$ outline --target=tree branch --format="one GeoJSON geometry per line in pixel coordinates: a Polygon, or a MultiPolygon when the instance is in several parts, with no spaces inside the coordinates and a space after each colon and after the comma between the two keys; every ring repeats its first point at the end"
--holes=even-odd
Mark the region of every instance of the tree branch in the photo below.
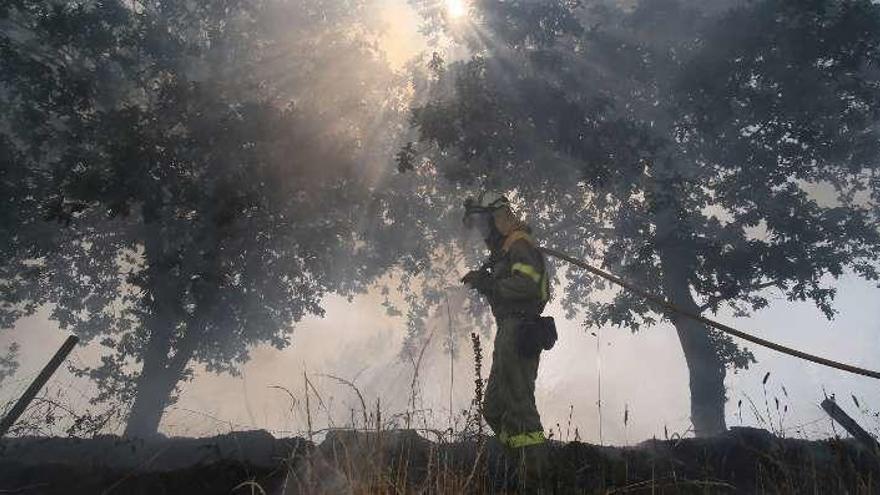
{"type": "MultiPolygon", "coordinates": [[[[775,286],[780,286],[783,282],[782,278],[755,284],[741,290],[740,293],[747,293],[775,286]]],[[[701,313],[721,303],[733,299],[729,297],[713,296],[708,296],[708,301],[699,307],[699,312],[701,313]]]]}

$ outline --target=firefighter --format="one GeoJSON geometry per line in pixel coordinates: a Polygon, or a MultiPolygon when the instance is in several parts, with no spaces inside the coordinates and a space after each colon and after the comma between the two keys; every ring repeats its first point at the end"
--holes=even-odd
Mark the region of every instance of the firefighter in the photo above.
{"type": "Polygon", "coordinates": [[[498,193],[487,192],[465,202],[465,226],[479,231],[490,252],[489,260],[479,269],[471,271],[461,281],[482,295],[489,303],[497,324],[492,364],[485,395],[483,414],[487,422],[509,454],[519,454],[514,458],[525,463],[527,477],[540,471],[546,456],[544,446],[546,440],[535,400],[535,383],[542,349],[552,347],[550,340],[555,341],[555,327],[551,329],[541,323],[553,319],[540,317],[549,297],[549,286],[544,257],[531,236],[529,227],[515,216],[506,197],[498,193]]]}

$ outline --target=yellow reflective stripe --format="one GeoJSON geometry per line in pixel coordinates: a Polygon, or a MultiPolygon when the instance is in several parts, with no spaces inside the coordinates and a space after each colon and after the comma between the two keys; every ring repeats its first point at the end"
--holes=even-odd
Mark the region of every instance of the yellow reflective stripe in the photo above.
{"type": "Polygon", "coordinates": [[[549,299],[549,282],[548,278],[545,273],[541,278],[541,298],[542,302],[547,302],[549,299]]]}
{"type": "Polygon", "coordinates": [[[536,268],[530,265],[523,263],[514,263],[511,269],[512,272],[519,272],[525,275],[538,284],[541,284],[542,275],[536,268]]]}
{"type": "Polygon", "coordinates": [[[525,240],[530,244],[534,246],[535,242],[531,236],[526,232],[522,230],[515,230],[508,235],[505,239],[502,246],[502,251],[507,252],[514,242],[521,239],[525,240]]]}
{"type": "Polygon", "coordinates": [[[545,442],[545,437],[543,431],[534,431],[513,435],[509,435],[503,432],[497,436],[500,441],[510,448],[521,448],[541,444],[545,442]]]}

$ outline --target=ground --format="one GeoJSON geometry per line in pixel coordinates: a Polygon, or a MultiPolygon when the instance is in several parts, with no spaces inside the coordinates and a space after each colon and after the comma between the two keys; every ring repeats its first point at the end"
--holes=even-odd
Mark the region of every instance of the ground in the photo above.
{"type": "MultiPolygon", "coordinates": [[[[504,455],[492,439],[480,438],[450,442],[430,441],[412,430],[358,432],[350,430],[333,430],[318,444],[299,438],[276,439],[264,431],[236,432],[208,439],[164,438],[136,442],[109,435],[92,439],[19,438],[0,440],[0,494],[95,494],[259,493],[274,494],[323,493],[496,493],[534,492],[517,484],[513,470],[502,469],[504,455]]],[[[652,440],[629,448],[603,447],[578,442],[552,443],[546,493],[880,493],[880,460],[846,438],[816,441],[778,438],[763,430],[737,428],[721,437],[710,439],[652,440]]]]}

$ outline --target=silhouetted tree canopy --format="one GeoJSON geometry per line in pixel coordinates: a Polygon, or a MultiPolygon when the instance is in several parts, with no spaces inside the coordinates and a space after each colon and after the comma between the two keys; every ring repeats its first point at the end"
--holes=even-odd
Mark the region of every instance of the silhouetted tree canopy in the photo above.
{"type": "MultiPolygon", "coordinates": [[[[412,147],[451,182],[512,189],[546,243],[591,260],[692,311],[717,311],[726,304],[739,316],[768,305],[766,289],[773,287],[792,300],[811,300],[831,318],[834,280],[847,270],[874,281],[880,245],[874,199],[874,178],[878,157],[877,99],[880,95],[877,51],[880,40],[880,8],[870,1],[766,1],[721,5],[668,0],[641,2],[627,8],[611,2],[494,2],[474,2],[475,27],[457,32],[476,50],[472,59],[451,63],[445,73],[447,92],[412,110],[420,145],[412,147]]],[[[676,324],[691,374],[692,417],[697,435],[724,430],[724,366],[746,367],[753,357],[729,339],[677,315],[663,314],[627,292],[616,292],[611,301],[593,296],[606,285],[579,271],[570,271],[563,301],[572,314],[580,309],[587,325],[619,325],[636,330],[663,317],[676,324]]]]}
{"type": "MultiPolygon", "coordinates": [[[[867,0],[654,1],[472,1],[470,18],[452,24],[432,0],[412,0],[432,34],[449,36],[473,56],[444,60],[443,53],[394,74],[378,48],[368,0],[306,0],[167,2],[13,0],[0,6],[0,233],[0,328],[46,306],[61,326],[106,349],[100,365],[80,371],[99,384],[98,401],[119,400],[132,405],[128,434],[155,434],[164,411],[196,366],[234,374],[254,344],[289,345],[294,324],[309,315],[323,315],[322,301],[327,294],[351,296],[377,286],[390,313],[403,315],[410,336],[405,354],[424,342],[431,317],[454,310],[462,333],[489,319],[478,300],[455,290],[462,269],[482,256],[480,243],[462,238],[460,201],[481,188],[505,189],[544,242],[602,266],[694,312],[730,310],[738,317],[768,305],[767,289],[814,304],[833,317],[833,280],[848,271],[874,281],[879,253],[877,187],[880,7],[867,0]],[[412,107],[410,129],[400,115],[412,107]]],[[[724,430],[725,372],[748,366],[754,357],[728,338],[656,308],[573,269],[559,293],[570,318],[579,315],[587,325],[619,325],[635,331],[665,318],[675,323],[690,372],[692,419],[699,436],[724,430]]],[[[0,357],[0,379],[14,366],[15,348],[0,357]]]]}
{"type": "Polygon", "coordinates": [[[164,407],[171,402],[179,381],[191,376],[193,364],[202,363],[208,370],[234,372],[253,344],[265,342],[279,348],[289,345],[293,324],[309,314],[322,315],[321,300],[328,293],[351,294],[364,288],[394,263],[391,250],[381,244],[385,225],[367,222],[364,213],[373,203],[376,161],[365,148],[384,137],[371,134],[384,117],[381,106],[393,99],[390,71],[366,36],[361,2],[302,2],[157,2],[53,3],[21,1],[5,7],[3,22],[10,27],[0,39],[0,97],[10,112],[2,119],[3,189],[11,200],[3,208],[4,254],[4,326],[48,302],[58,323],[88,340],[97,339],[108,351],[99,367],[84,371],[101,386],[100,400],[134,401],[127,433],[141,435],[155,433],[164,407]]]}

